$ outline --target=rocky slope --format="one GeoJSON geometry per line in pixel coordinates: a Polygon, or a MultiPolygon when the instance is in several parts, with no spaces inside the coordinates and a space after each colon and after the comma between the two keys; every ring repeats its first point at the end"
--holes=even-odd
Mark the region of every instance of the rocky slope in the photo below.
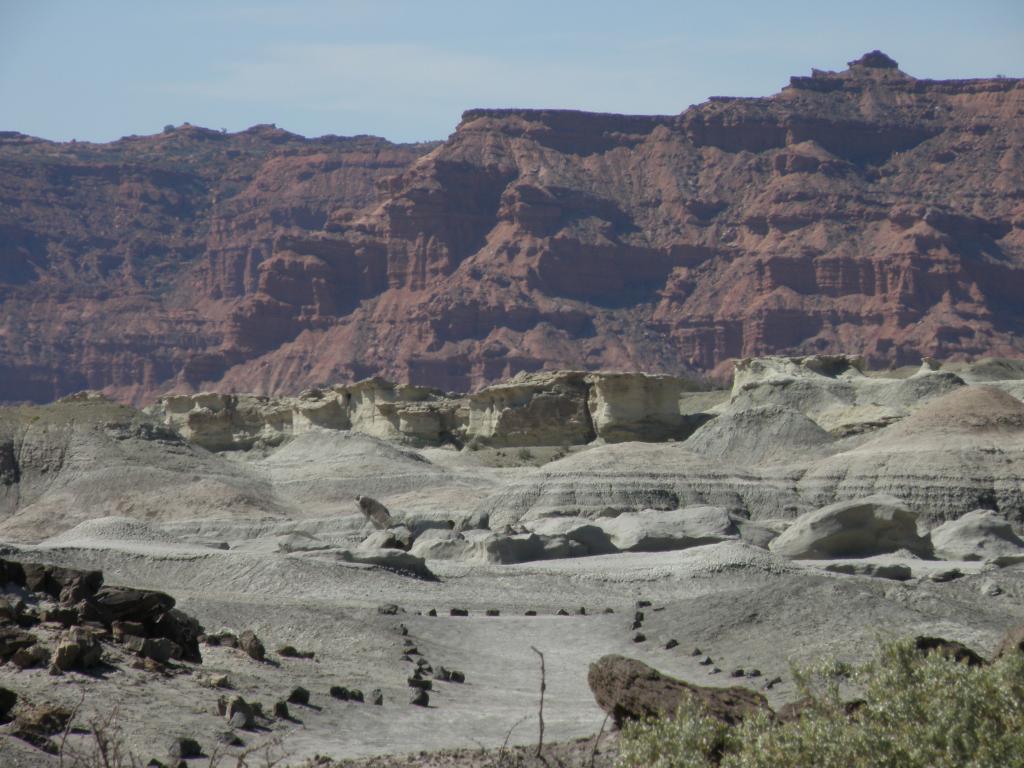
{"type": "Polygon", "coordinates": [[[542,110],[470,110],[443,145],[396,146],[373,138],[304,140],[266,127],[228,136],[190,127],[106,145],[54,144],[7,133],[0,142],[0,318],[0,399],[41,401],[86,386],[139,402],[167,390],[220,389],[272,393],[380,374],[397,381],[465,391],[528,369],[723,371],[733,357],[771,353],[856,352],[875,364],[916,362],[922,353],[952,359],[987,354],[1018,356],[1024,349],[1024,202],[1024,80],[931,81],[912,78],[877,51],[837,73],[815,71],[766,98],[716,98],[673,116],[642,117],[542,110]]]}

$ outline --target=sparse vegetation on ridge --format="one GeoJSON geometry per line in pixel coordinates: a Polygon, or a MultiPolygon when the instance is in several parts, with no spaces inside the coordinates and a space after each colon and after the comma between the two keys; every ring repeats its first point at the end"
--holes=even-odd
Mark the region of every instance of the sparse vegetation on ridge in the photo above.
{"type": "Polygon", "coordinates": [[[803,700],[798,715],[783,722],[766,714],[750,718],[733,729],[709,715],[695,699],[683,703],[675,718],[630,723],[622,729],[620,768],[878,768],[1015,768],[1024,765],[1024,654],[1010,653],[987,665],[970,666],[938,653],[921,654],[909,640],[883,644],[873,660],[854,669],[831,661],[797,674],[803,700]],[[841,692],[850,686],[860,694],[856,702],[844,701],[841,692]]]}

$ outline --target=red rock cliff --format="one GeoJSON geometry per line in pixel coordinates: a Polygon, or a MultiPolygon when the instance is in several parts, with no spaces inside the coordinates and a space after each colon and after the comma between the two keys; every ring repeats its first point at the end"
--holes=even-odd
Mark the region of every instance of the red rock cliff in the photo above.
{"type": "Polygon", "coordinates": [[[836,351],[862,353],[874,364],[916,362],[920,356],[1024,355],[1024,80],[932,81],[912,78],[876,51],[839,73],[813,72],[766,99],[715,98],[676,116],[641,117],[544,110],[472,110],[445,144],[402,146],[367,137],[305,140],[265,126],[229,136],[191,127],[105,145],[55,144],[6,133],[0,142],[0,400],[45,400],[86,386],[138,401],[164,391],[207,388],[290,393],[312,383],[381,376],[462,391],[525,370],[544,368],[641,369],[654,372],[719,371],[735,356],[836,351]]]}

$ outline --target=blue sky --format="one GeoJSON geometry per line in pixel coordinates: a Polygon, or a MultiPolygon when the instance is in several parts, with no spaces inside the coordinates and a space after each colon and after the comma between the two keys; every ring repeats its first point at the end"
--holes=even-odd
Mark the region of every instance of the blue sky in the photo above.
{"type": "Polygon", "coordinates": [[[475,107],[535,106],[635,113],[676,113],[713,95],[765,95],[779,91],[791,74],[808,74],[811,68],[838,69],[864,52],[879,47],[916,77],[1024,76],[1024,0],[809,2],[805,0],[675,2],[661,1],[547,0],[291,1],[223,0],[157,2],[148,0],[0,0],[0,130],[15,130],[52,139],[107,141],[123,135],[157,133],[165,124],[186,122],[234,131],[265,121],[304,135],[371,133],[400,141],[444,138],[453,130],[463,109],[475,107]]]}

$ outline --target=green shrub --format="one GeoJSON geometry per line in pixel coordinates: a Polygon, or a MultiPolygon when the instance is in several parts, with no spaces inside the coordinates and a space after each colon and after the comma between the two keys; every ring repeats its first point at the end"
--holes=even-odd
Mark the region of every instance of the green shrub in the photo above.
{"type": "Polygon", "coordinates": [[[779,725],[766,715],[754,717],[731,729],[709,716],[695,700],[682,705],[675,719],[628,724],[622,733],[620,767],[689,768],[975,768],[1021,768],[1024,764],[1024,654],[1011,654],[987,666],[971,667],[936,653],[922,655],[909,640],[882,645],[873,661],[853,669],[831,663],[797,673],[797,680],[809,704],[799,719],[779,725]],[[864,703],[849,715],[840,694],[842,688],[850,687],[864,703]]]}

